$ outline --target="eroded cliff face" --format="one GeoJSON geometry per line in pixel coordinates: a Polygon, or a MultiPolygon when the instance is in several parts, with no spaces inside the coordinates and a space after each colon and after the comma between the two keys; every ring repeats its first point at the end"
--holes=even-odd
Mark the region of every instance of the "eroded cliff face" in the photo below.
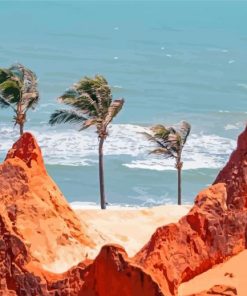
{"type": "Polygon", "coordinates": [[[247,214],[246,210],[237,211],[229,210],[226,203],[227,195],[225,184],[220,183],[214,185],[200,193],[195,200],[195,205],[191,211],[176,224],[169,225],[159,228],[154,234],[146,246],[134,258],[135,262],[145,267],[160,284],[164,295],[176,295],[179,284],[190,279],[217,264],[245,249],[246,245],[246,236],[247,214]]]}
{"type": "Polygon", "coordinates": [[[103,296],[124,295],[137,295],[148,296],[152,295],[161,296],[163,295],[158,283],[153,280],[152,276],[139,265],[135,264],[133,260],[129,259],[125,251],[122,247],[115,245],[107,245],[102,248],[99,254],[92,264],[88,268],[88,272],[84,278],[85,283],[82,287],[80,295],[86,296],[97,295],[103,296]]]}
{"type": "Polygon", "coordinates": [[[215,184],[220,183],[224,183],[226,187],[227,195],[227,202],[228,208],[235,211],[245,209],[247,208],[247,132],[246,130],[239,136],[237,148],[232,154],[229,161],[226,165],[220,172],[215,181],[215,184]]]}
{"type": "Polygon", "coordinates": [[[237,150],[232,154],[229,162],[219,175],[214,184],[202,192],[196,197],[194,206],[188,214],[177,223],[158,228],[149,241],[133,258],[129,258],[122,247],[114,245],[104,246],[94,261],[85,260],[64,273],[60,274],[53,274],[46,271],[44,267],[57,260],[53,242],[54,238],[58,249],[62,246],[64,257],[72,250],[70,243],[75,247],[75,255],[79,244],[83,256],[93,244],[86,235],[86,225],[80,226],[77,219],[60,192],[47,175],[44,166],[40,151],[34,139],[30,134],[26,134],[17,142],[9,153],[5,162],[0,168],[0,199],[1,208],[0,239],[0,261],[1,281],[0,291],[8,291],[4,295],[53,295],[118,296],[162,296],[176,295],[179,284],[188,280],[246,248],[247,234],[247,215],[246,204],[247,188],[246,184],[247,176],[247,170],[244,166],[247,162],[247,129],[239,138],[237,150]],[[45,252],[52,252],[47,263],[45,255],[37,253],[41,248],[37,243],[38,237],[45,246],[45,252]],[[35,229],[38,234],[33,234],[30,228],[35,229]],[[62,226],[57,228],[55,222],[62,226]],[[28,146],[29,153],[25,152],[28,146]],[[49,237],[49,243],[45,242],[49,237]]]}
{"type": "Polygon", "coordinates": [[[46,295],[41,278],[40,278],[24,269],[24,266],[31,262],[32,259],[22,239],[18,236],[14,235],[7,217],[1,211],[0,220],[0,296],[17,295],[46,295]]]}
{"type": "Polygon", "coordinates": [[[13,146],[9,152],[4,162],[0,167],[0,200],[1,210],[0,214],[6,216],[8,220],[8,226],[14,234],[18,235],[26,246],[31,257],[36,261],[41,263],[45,269],[58,272],[63,272],[73,265],[84,259],[88,251],[93,247],[93,243],[86,233],[86,226],[81,224],[57,186],[47,174],[40,149],[32,135],[26,132],[13,146]]]}
{"type": "Polygon", "coordinates": [[[247,244],[247,211],[246,207],[247,185],[247,128],[240,136],[238,140],[237,148],[232,154],[229,161],[223,170],[221,171],[214,184],[207,189],[203,191],[196,197],[194,206],[188,214],[177,223],[159,228],[154,234],[148,243],[134,258],[135,262],[145,267],[160,284],[164,295],[176,295],[179,284],[190,279],[208,269],[245,249],[247,244]]]}

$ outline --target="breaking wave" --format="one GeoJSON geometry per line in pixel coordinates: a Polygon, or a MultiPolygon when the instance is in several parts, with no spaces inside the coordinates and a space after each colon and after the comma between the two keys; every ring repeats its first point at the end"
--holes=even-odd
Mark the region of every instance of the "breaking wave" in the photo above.
{"type": "MultiPolygon", "coordinates": [[[[46,164],[55,165],[86,166],[95,165],[97,162],[97,154],[98,140],[94,129],[87,130],[82,132],[70,129],[58,129],[45,127],[30,130],[36,137],[42,150],[46,164]]],[[[106,141],[104,152],[106,156],[127,155],[129,159],[124,158],[122,165],[131,169],[145,169],[161,171],[162,170],[174,170],[174,161],[170,160],[166,160],[147,154],[152,149],[151,145],[144,137],[141,133],[147,129],[141,126],[128,124],[114,124],[109,128],[110,135],[106,141]]],[[[221,137],[217,135],[200,133],[201,134],[191,134],[183,151],[184,169],[215,168],[219,168],[225,163],[231,152],[235,147],[236,143],[233,139],[221,137]]],[[[18,131],[2,126],[0,129],[1,138],[0,145],[0,152],[2,156],[4,155],[18,137],[18,131]]]]}

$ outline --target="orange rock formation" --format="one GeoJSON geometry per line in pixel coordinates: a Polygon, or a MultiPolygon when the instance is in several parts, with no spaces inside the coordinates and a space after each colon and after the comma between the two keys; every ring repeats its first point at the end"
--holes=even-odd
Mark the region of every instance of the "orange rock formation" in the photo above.
{"type": "Polygon", "coordinates": [[[86,226],[83,227],[56,185],[48,175],[46,171],[40,149],[37,144],[33,136],[29,133],[25,133],[20,140],[15,143],[9,152],[4,162],[0,167],[0,199],[1,215],[4,216],[12,233],[18,235],[27,247],[30,255],[36,261],[42,263],[45,269],[60,272],[64,271],[84,258],[88,250],[93,247],[93,242],[86,236],[86,226]]]}
{"type": "Polygon", "coordinates": [[[122,296],[162,296],[176,295],[178,286],[183,282],[188,280],[246,248],[247,238],[247,128],[239,138],[237,147],[226,166],[220,173],[213,185],[196,196],[194,208],[177,223],[158,228],[149,241],[133,258],[129,258],[122,247],[114,245],[104,246],[94,261],[86,260],[64,273],[57,274],[46,271],[48,269],[57,271],[62,263],[62,255],[66,258],[68,254],[75,252],[76,257],[85,258],[86,253],[93,244],[86,234],[86,226],[81,227],[76,217],[55,185],[47,175],[39,149],[32,135],[26,133],[13,147],[0,169],[0,209],[0,295],[45,295],[122,296]]]}

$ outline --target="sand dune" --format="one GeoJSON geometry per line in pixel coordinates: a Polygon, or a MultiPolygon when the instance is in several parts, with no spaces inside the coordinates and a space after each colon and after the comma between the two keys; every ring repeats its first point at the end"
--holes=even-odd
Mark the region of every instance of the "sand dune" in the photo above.
{"type": "Polygon", "coordinates": [[[96,256],[103,245],[113,243],[122,245],[126,250],[129,256],[133,256],[138,251],[147,243],[151,236],[158,227],[171,223],[176,222],[190,210],[191,206],[187,205],[180,206],[174,205],[167,205],[165,206],[161,206],[150,208],[144,208],[112,207],[108,207],[108,209],[103,211],[95,207],[87,207],[79,209],[76,206],[74,209],[82,223],[88,225],[87,231],[90,236],[97,245],[93,252],[90,252],[90,256],[96,256]]]}
{"type": "Polygon", "coordinates": [[[179,288],[179,296],[182,296],[200,292],[200,291],[207,290],[213,286],[217,284],[223,284],[235,287],[237,290],[239,296],[247,296],[247,283],[246,279],[247,271],[247,249],[239,254],[231,258],[223,264],[220,264],[209,270],[197,276],[193,279],[187,282],[182,284],[179,288]]]}

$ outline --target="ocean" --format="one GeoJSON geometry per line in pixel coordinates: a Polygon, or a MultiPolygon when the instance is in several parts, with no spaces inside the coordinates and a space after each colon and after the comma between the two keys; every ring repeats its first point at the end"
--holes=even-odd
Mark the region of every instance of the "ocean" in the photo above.
{"type": "MultiPolygon", "coordinates": [[[[157,123],[172,125],[184,119],[192,124],[192,131],[183,153],[184,166],[183,173],[183,203],[192,203],[197,193],[213,182],[219,171],[223,167],[236,145],[237,136],[245,126],[247,114],[247,2],[243,1],[85,1],[0,1],[1,36],[0,41],[0,67],[7,67],[16,62],[20,62],[35,71],[39,79],[41,99],[37,110],[29,112],[26,129],[35,135],[42,149],[48,171],[60,187],[69,202],[99,203],[97,151],[97,136],[94,129],[78,132],[78,126],[64,125],[52,128],[48,126],[49,115],[56,109],[63,107],[55,100],[68,87],[85,75],[91,76],[98,73],[104,75],[111,85],[114,98],[124,97],[126,102],[123,109],[110,128],[110,135],[105,144],[105,176],[107,199],[112,204],[147,206],[177,203],[177,175],[172,160],[158,159],[148,154],[150,146],[140,132],[157,123]]],[[[0,110],[0,161],[4,159],[7,151],[18,137],[18,129],[13,126],[11,110],[0,110]]]]}

